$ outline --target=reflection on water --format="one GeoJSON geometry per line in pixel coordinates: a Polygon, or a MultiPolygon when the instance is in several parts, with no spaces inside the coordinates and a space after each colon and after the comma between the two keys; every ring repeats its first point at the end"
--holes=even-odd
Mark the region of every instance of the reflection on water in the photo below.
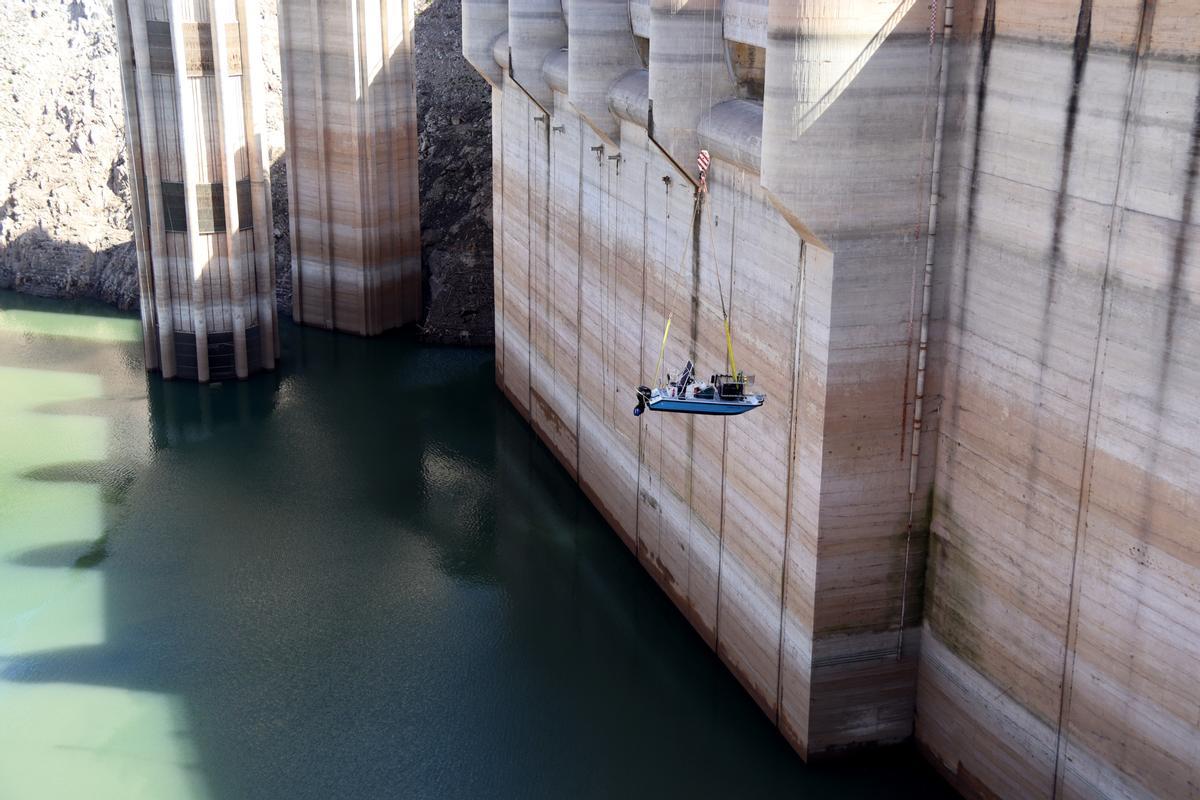
{"type": "Polygon", "coordinates": [[[784,794],[812,797],[931,797],[944,791],[911,751],[903,748],[821,768],[806,768],[644,573],[493,388],[490,353],[420,347],[398,336],[367,340],[285,326],[283,370],[244,382],[204,387],[144,375],[136,318],[0,293],[0,719],[0,797],[268,798],[784,794]]]}

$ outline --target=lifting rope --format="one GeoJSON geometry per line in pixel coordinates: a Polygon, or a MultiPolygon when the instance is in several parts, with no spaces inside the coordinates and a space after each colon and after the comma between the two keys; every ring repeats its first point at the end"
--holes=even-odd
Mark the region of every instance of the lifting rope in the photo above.
{"type": "MultiPolygon", "coordinates": [[[[698,189],[695,191],[691,219],[694,226],[699,212],[706,212],[710,230],[710,241],[714,254],[714,270],[716,274],[727,352],[727,364],[730,376],[736,381],[738,375],[732,341],[732,335],[727,303],[719,267],[715,264],[716,244],[716,226],[711,207],[711,196],[708,191],[707,172],[711,162],[708,150],[700,150],[697,159],[699,174],[698,189]]],[[[671,302],[666,307],[667,315],[659,354],[657,359],[654,378],[654,386],[660,386],[661,370],[665,355],[665,350],[673,317],[673,306],[678,294],[678,284],[687,256],[690,251],[690,245],[682,248],[679,266],[676,272],[671,302]]]]}
{"type": "Polygon", "coordinates": [[[738,375],[733,350],[730,322],[723,284],[719,267],[716,263],[716,225],[711,206],[711,196],[708,191],[707,178],[707,171],[710,164],[709,154],[707,150],[700,150],[696,161],[700,171],[699,186],[697,197],[697,202],[701,202],[701,198],[707,198],[708,202],[703,202],[703,207],[706,212],[710,229],[710,241],[714,256],[714,271],[716,275],[727,349],[727,364],[731,378],[736,380],[738,375]]]}

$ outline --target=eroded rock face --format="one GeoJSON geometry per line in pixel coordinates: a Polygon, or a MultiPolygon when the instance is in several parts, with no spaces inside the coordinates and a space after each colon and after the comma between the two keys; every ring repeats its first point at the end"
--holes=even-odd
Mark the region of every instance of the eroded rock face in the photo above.
{"type": "Polygon", "coordinates": [[[427,340],[446,343],[491,344],[493,337],[492,233],[491,228],[491,90],[461,56],[461,5],[459,0],[421,0],[415,30],[423,268],[428,311],[422,334],[427,340]]]}
{"type": "MultiPolygon", "coordinates": [[[[108,0],[7,0],[0,4],[0,286],[45,296],[95,298],[125,309],[137,308],[138,296],[136,260],[132,242],[119,63],[111,6],[108,0]]],[[[490,93],[486,85],[461,59],[459,0],[436,0],[419,5],[415,35],[421,169],[421,207],[427,316],[422,335],[436,342],[486,344],[492,341],[490,93]]],[[[290,314],[290,264],[276,0],[259,0],[269,157],[272,165],[278,302],[290,314]]]]}
{"type": "MultiPolygon", "coordinates": [[[[0,287],[51,297],[90,297],[130,310],[139,303],[136,258],[131,239],[132,228],[124,134],[124,114],[116,37],[110,0],[10,0],[0,5],[0,198],[0,287]]],[[[274,0],[261,0],[260,5],[268,143],[272,161],[282,157],[281,101],[274,0]]]]}
{"type": "Polygon", "coordinates": [[[0,5],[0,161],[0,286],[45,296],[95,297],[126,309],[137,306],[136,262],[131,242],[122,104],[115,33],[108,0],[10,0],[0,5]]]}

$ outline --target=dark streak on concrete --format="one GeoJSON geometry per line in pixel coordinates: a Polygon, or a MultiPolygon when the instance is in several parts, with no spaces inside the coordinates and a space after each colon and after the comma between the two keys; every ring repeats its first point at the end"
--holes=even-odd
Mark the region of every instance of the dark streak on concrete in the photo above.
{"type": "MultiPolygon", "coordinates": [[[[1140,531],[1143,551],[1152,531],[1155,499],[1153,490],[1162,440],[1161,430],[1165,411],[1171,371],[1171,361],[1177,330],[1178,314],[1187,297],[1182,294],[1184,271],[1188,262],[1191,221],[1194,215],[1197,178],[1200,173],[1200,87],[1193,102],[1193,113],[1188,162],[1180,214],[1173,242],[1170,278],[1166,288],[1167,311],[1154,398],[1154,434],[1143,481],[1142,506],[1139,516],[1140,531]]],[[[1144,558],[1146,553],[1141,551],[1138,558],[1144,558]]]]}
{"type": "Polygon", "coordinates": [[[1162,365],[1160,371],[1157,410],[1161,416],[1163,397],[1172,347],[1176,333],[1175,326],[1178,311],[1183,299],[1179,296],[1189,248],[1189,228],[1194,214],[1195,194],[1198,174],[1200,174],[1200,88],[1194,103],[1189,156],[1181,212],[1173,245],[1171,278],[1168,287],[1168,307],[1164,347],[1162,351],[1162,365]]]}
{"type": "Polygon", "coordinates": [[[992,46],[995,36],[995,8],[996,0],[987,0],[981,35],[981,51],[976,83],[976,101],[971,170],[965,230],[964,283],[962,292],[964,304],[966,299],[966,278],[968,274],[977,209],[977,182],[982,142],[982,132],[985,115],[988,87],[988,76],[992,46]]]}
{"type": "MultiPolygon", "coordinates": [[[[960,349],[967,326],[967,307],[969,299],[970,270],[977,210],[977,183],[980,166],[984,123],[988,90],[988,77],[992,47],[996,36],[996,0],[986,0],[980,43],[980,54],[975,84],[975,114],[966,215],[964,227],[964,248],[961,283],[958,292],[957,312],[960,349]]],[[[947,383],[953,386],[956,398],[950,409],[947,430],[950,436],[958,436],[961,405],[956,395],[961,382],[963,353],[959,352],[954,360],[953,380],[947,383]]],[[[953,469],[947,469],[946,496],[953,497],[953,469]]],[[[955,457],[955,447],[951,445],[947,457],[948,463],[953,464],[955,457]]],[[[949,309],[951,315],[955,309],[949,309]]]]}
{"type": "MultiPolygon", "coordinates": [[[[1078,119],[1080,89],[1087,61],[1091,30],[1092,0],[1082,0],[1079,13],[1073,48],[1073,82],[1067,108],[1066,126],[1063,135],[1059,182],[1056,200],[1049,264],[1049,280],[1043,306],[1042,323],[1044,334],[1050,322],[1050,309],[1056,293],[1059,270],[1062,265],[1062,243],[1074,142],[1078,119]]],[[[1049,347],[1044,335],[1041,342],[1043,357],[1049,347]]]]}
{"type": "MultiPolygon", "coordinates": [[[[1075,138],[1078,122],[1080,93],[1088,58],[1091,35],[1092,0],[1081,0],[1073,46],[1073,60],[1071,92],[1066,109],[1066,121],[1062,139],[1059,180],[1056,197],[1048,266],[1048,277],[1041,310],[1037,367],[1038,371],[1033,408],[1033,429],[1030,449],[1031,455],[1026,473],[1026,487],[1031,487],[1036,483],[1041,464],[1042,405],[1045,392],[1045,379],[1054,324],[1053,306],[1058,290],[1059,277],[1063,266],[1063,239],[1067,212],[1068,194],[1075,138]]],[[[1037,509],[1031,495],[1026,502],[1024,510],[1024,526],[1031,528],[1037,509]]]]}
{"type": "MultiPolygon", "coordinates": [[[[1108,234],[1109,252],[1105,265],[1101,288],[1100,318],[1094,350],[1082,473],[1080,479],[1069,584],[1069,596],[1060,679],[1060,692],[1055,753],[1055,766],[1051,797],[1058,798],[1064,790],[1066,771],[1063,744],[1067,738],[1074,690],[1075,646],[1081,590],[1076,588],[1081,555],[1084,551],[1096,446],[1094,417],[1099,409],[1097,395],[1102,385],[1113,289],[1110,280],[1112,265],[1112,245],[1116,238],[1123,203],[1122,182],[1119,176],[1111,211],[1108,234]]],[[[1135,106],[1142,93],[1142,77],[1141,60],[1149,51],[1157,0],[1142,0],[1137,37],[1130,55],[1130,76],[1122,123],[1122,142],[1117,161],[1120,169],[1125,162],[1126,147],[1133,120],[1135,106]]]]}
{"type": "Polygon", "coordinates": [[[1133,57],[1135,65],[1140,58],[1146,55],[1149,51],[1154,20],[1157,7],[1157,0],[1143,0],[1136,47],[1133,57]]]}

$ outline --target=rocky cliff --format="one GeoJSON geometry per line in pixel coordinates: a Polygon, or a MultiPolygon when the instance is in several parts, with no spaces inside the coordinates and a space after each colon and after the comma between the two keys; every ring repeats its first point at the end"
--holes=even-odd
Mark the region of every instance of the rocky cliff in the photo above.
{"type": "MultiPolygon", "coordinates": [[[[124,120],[115,32],[108,0],[10,0],[0,6],[0,222],[0,287],[51,297],[92,297],[128,310],[137,306],[138,292],[125,164],[124,120]]],[[[460,58],[459,0],[438,0],[417,7],[416,45],[421,168],[422,226],[427,306],[426,338],[433,341],[478,344],[491,342],[490,99],[486,86],[460,58]]],[[[290,309],[289,243],[275,0],[260,0],[268,131],[274,195],[278,297],[281,308],[290,309]]]]}
{"type": "Polygon", "coordinates": [[[419,5],[415,31],[423,269],[428,310],[424,331],[425,339],[448,343],[491,344],[493,334],[493,301],[491,207],[491,100],[489,88],[461,56],[461,0],[435,0],[419,5]]]}
{"type": "Polygon", "coordinates": [[[93,296],[127,309],[137,302],[136,264],[131,242],[122,107],[115,34],[109,6],[104,0],[12,0],[0,5],[0,211],[0,286],[46,296],[93,296]]]}

